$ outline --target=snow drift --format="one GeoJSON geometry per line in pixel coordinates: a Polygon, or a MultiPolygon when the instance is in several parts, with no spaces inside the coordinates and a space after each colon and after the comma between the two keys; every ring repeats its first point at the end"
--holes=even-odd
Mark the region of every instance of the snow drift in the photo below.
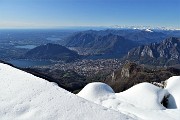
{"type": "Polygon", "coordinates": [[[0,63],[0,120],[58,120],[124,120],[140,119],[147,120],[179,120],[180,116],[180,76],[175,76],[168,79],[166,88],[164,89],[157,87],[149,83],[143,83],[136,85],[129,89],[123,92],[119,93],[114,93],[111,87],[103,83],[98,82],[96,83],[91,83],[86,86],[79,92],[77,96],[61,88],[54,83],[51,83],[43,79],[34,76],[30,74],[17,69],[5,64],[0,63]],[[165,97],[167,100],[167,108],[161,104],[165,97]]]}
{"type": "Polygon", "coordinates": [[[77,94],[80,96],[85,96],[85,98],[92,101],[97,99],[98,98],[99,98],[110,95],[110,94],[114,93],[113,89],[109,86],[106,84],[99,82],[94,82],[96,83],[91,83],[84,87],[82,91],[77,94]]]}
{"type": "Polygon", "coordinates": [[[180,109],[180,76],[174,76],[172,77],[167,80],[167,84],[166,88],[170,94],[168,101],[169,99],[168,104],[168,108],[175,109],[177,108],[180,109]]]}
{"type": "Polygon", "coordinates": [[[159,119],[166,120],[179,120],[180,116],[180,110],[175,108],[179,108],[180,108],[180,76],[175,76],[177,77],[172,77],[167,80],[167,85],[166,89],[163,89],[153,85],[154,84],[146,83],[140,83],[125,91],[120,93],[114,93],[109,86],[105,84],[95,83],[91,83],[84,87],[77,95],[90,101],[92,101],[96,103],[111,109],[122,112],[135,118],[136,117],[146,120],[161,120],[159,119]],[[167,101],[167,108],[162,105],[163,99],[164,101],[166,97],[167,101]],[[173,108],[175,109],[166,109],[168,108],[173,108]],[[104,91],[103,93],[102,95],[102,91],[104,91]],[[101,88],[99,89],[96,88],[101,88]]]}
{"type": "Polygon", "coordinates": [[[0,120],[124,120],[128,119],[129,120],[134,119],[119,112],[114,111],[88,101],[77,96],[59,87],[55,83],[51,83],[43,79],[34,76],[5,64],[0,63],[0,120]]]}

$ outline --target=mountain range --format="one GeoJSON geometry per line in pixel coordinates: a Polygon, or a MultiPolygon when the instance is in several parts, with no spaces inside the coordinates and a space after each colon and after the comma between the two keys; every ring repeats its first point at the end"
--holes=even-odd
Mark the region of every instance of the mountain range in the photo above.
{"type": "Polygon", "coordinates": [[[180,38],[173,37],[169,37],[171,38],[168,38],[159,43],[152,43],[148,45],[144,45],[134,48],[128,52],[128,55],[124,58],[127,60],[129,60],[140,63],[141,64],[158,65],[158,66],[171,65],[179,64],[180,62],[180,38]]]}
{"type": "Polygon", "coordinates": [[[157,31],[148,29],[144,30],[135,29],[128,30],[130,29],[122,30],[113,30],[109,29],[107,30],[102,30],[98,31],[92,30],[84,31],[75,33],[71,35],[65,39],[62,45],[49,43],[49,44],[39,46],[35,48],[28,51],[22,58],[31,59],[60,60],[68,62],[70,61],[74,61],[80,58],[91,58],[95,59],[100,58],[100,59],[105,58],[105,59],[110,58],[126,58],[124,59],[144,64],[156,65],[160,66],[165,65],[172,65],[180,63],[180,57],[179,59],[180,52],[179,37],[173,37],[165,38],[170,35],[172,36],[176,36],[180,35],[178,31],[157,31]]]}
{"type": "Polygon", "coordinates": [[[62,44],[70,49],[77,51],[79,54],[84,55],[89,55],[93,56],[100,55],[99,59],[100,58],[120,58],[127,54],[129,50],[140,45],[148,45],[155,42],[159,43],[160,42],[164,39],[165,39],[171,36],[180,37],[180,31],[172,31],[168,30],[164,31],[160,30],[142,29],[144,30],[136,29],[108,29],[106,30],[98,30],[100,31],[93,30],[89,30],[75,33],[66,38],[62,44]],[[105,56],[107,57],[102,57],[105,56]]]}
{"type": "MultiPolygon", "coordinates": [[[[164,39],[171,36],[176,37],[180,37],[180,30],[162,30],[146,29],[141,29],[143,30],[137,29],[109,29],[105,30],[100,30],[98,31],[94,30],[90,30],[78,32],[71,35],[64,40],[64,44],[68,44],[68,41],[72,39],[78,39],[78,37],[81,38],[81,35],[92,34],[90,35],[99,36],[105,36],[109,34],[118,35],[130,40],[138,42],[142,44],[146,44],[154,42],[159,42],[164,39]]],[[[77,42],[79,42],[78,40],[77,42]]]]}
{"type": "Polygon", "coordinates": [[[94,34],[92,30],[92,33],[81,32],[71,36],[65,41],[67,41],[65,45],[67,47],[78,52],[79,54],[84,55],[105,55],[114,56],[118,56],[119,58],[123,56],[131,49],[139,45],[138,43],[130,40],[126,39],[125,38],[118,35],[110,34],[112,33],[105,35],[101,36],[101,35],[94,34]]]}

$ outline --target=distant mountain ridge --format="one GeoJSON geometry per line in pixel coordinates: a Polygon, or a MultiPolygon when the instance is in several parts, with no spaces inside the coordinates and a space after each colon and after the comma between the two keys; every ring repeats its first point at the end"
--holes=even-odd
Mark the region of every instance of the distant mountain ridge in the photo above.
{"type": "Polygon", "coordinates": [[[142,43],[144,44],[145,43],[159,42],[160,41],[163,39],[164,39],[169,36],[177,36],[179,35],[180,37],[180,31],[160,31],[147,29],[143,30],[135,29],[109,29],[105,30],[98,30],[100,31],[93,30],[89,30],[75,33],[75,34],[70,37],[71,39],[74,35],[81,34],[89,34],[99,36],[105,36],[109,34],[111,34],[118,35],[130,40],[142,43]]]}
{"type": "Polygon", "coordinates": [[[49,43],[48,44],[39,46],[33,49],[32,49],[25,54],[24,57],[28,59],[36,59],[51,60],[58,60],[67,61],[67,62],[69,61],[73,61],[81,57],[74,51],[70,50],[67,48],[61,45],[49,43]]]}
{"type": "Polygon", "coordinates": [[[72,37],[69,37],[65,46],[76,51],[80,54],[85,55],[107,55],[109,54],[114,55],[112,54],[117,55],[120,57],[121,57],[126,54],[129,50],[139,45],[139,44],[133,41],[126,39],[125,38],[118,35],[111,34],[111,33],[107,35],[98,35],[93,32],[95,31],[89,31],[90,33],[85,32],[81,32],[71,36],[72,37]]]}
{"type": "Polygon", "coordinates": [[[125,59],[130,60],[141,63],[142,64],[161,65],[170,65],[179,64],[180,62],[180,38],[175,37],[171,37],[164,40],[160,43],[153,43],[149,45],[143,45],[135,48],[129,51],[127,57],[126,55],[125,59]]]}
{"type": "Polygon", "coordinates": [[[147,45],[151,43],[158,42],[158,43],[167,38],[171,36],[180,37],[180,31],[176,30],[176,31],[161,30],[141,29],[108,29],[106,30],[98,30],[100,31],[94,30],[89,30],[85,31],[77,32],[66,38],[62,44],[72,50],[77,51],[80,55],[101,56],[98,58],[120,58],[126,54],[131,49],[138,46],[139,45],[147,45]],[[129,44],[128,46],[125,44],[129,44]]]}
{"type": "Polygon", "coordinates": [[[135,63],[127,61],[119,70],[117,70],[110,75],[105,79],[105,83],[106,83],[112,87],[116,92],[121,92],[128,89],[133,86],[139,83],[146,82],[152,83],[158,86],[163,87],[164,85],[164,81],[170,77],[172,76],[176,76],[180,74],[180,69],[172,68],[174,67],[170,67],[164,68],[166,67],[157,68],[153,68],[143,65],[139,65],[135,63]]]}

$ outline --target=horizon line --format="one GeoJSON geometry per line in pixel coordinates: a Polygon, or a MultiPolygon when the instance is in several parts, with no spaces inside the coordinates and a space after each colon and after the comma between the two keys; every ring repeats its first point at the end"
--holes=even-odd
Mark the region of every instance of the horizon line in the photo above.
{"type": "Polygon", "coordinates": [[[78,29],[82,28],[81,29],[89,28],[89,29],[93,28],[97,28],[101,29],[99,28],[115,29],[124,29],[122,28],[127,29],[125,28],[130,29],[163,29],[172,30],[170,29],[175,30],[180,30],[180,27],[173,27],[157,26],[141,25],[117,25],[105,26],[101,26],[91,25],[87,26],[89,25],[84,26],[78,25],[80,26],[54,26],[50,27],[46,26],[40,27],[41,26],[37,27],[39,26],[35,27],[37,26],[29,27],[24,27],[26,26],[22,27],[23,26],[19,27],[1,27],[0,25],[0,29],[75,29],[80,28],[78,29]]]}

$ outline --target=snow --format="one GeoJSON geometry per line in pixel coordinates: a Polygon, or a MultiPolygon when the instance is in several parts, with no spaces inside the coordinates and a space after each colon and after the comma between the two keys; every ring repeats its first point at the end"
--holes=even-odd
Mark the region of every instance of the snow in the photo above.
{"type": "Polygon", "coordinates": [[[149,109],[158,110],[162,110],[166,108],[161,104],[162,99],[163,101],[164,96],[166,96],[168,94],[167,91],[160,88],[149,83],[141,83],[139,84],[132,87],[132,88],[125,91],[121,93],[117,94],[117,95],[126,99],[126,101],[127,101],[132,104],[136,106],[137,107],[149,109]]]}
{"type": "Polygon", "coordinates": [[[108,96],[110,94],[114,93],[113,89],[111,87],[104,83],[98,82],[94,82],[96,83],[91,83],[84,87],[82,91],[77,94],[80,96],[84,96],[87,98],[85,99],[91,100],[92,100],[92,101],[97,99],[98,98],[102,97],[103,96],[108,96]]]}
{"type": "Polygon", "coordinates": [[[37,77],[23,71],[17,69],[5,64],[0,63],[0,120],[66,120],[127,120],[139,119],[146,120],[180,120],[180,76],[174,76],[168,79],[166,88],[164,89],[157,87],[149,83],[142,83],[138,84],[123,92],[115,93],[111,87],[104,83],[97,82],[91,83],[86,86],[76,95],[73,94],[61,88],[56,84],[37,77]],[[168,97],[168,105],[166,109],[161,103],[164,97],[168,97]]]}
{"type": "Polygon", "coordinates": [[[180,109],[180,76],[174,76],[172,77],[167,80],[167,84],[166,88],[170,94],[169,99],[169,101],[168,108],[175,109],[176,108],[180,109]]]}
{"type": "MultiPolygon", "coordinates": [[[[5,64],[0,63],[0,120],[124,120],[128,119],[129,120],[134,120],[130,116],[137,118],[129,113],[130,117],[119,112],[115,111],[93,103],[77,96],[59,87],[54,83],[49,82],[45,80],[34,76],[30,74],[17,69],[5,64]]],[[[97,87],[98,85],[93,88],[96,90],[101,90],[100,94],[95,94],[94,97],[97,95],[102,95],[109,94],[113,93],[114,94],[112,89],[108,86],[104,84],[98,83],[103,87],[97,87]]]]}
{"type": "Polygon", "coordinates": [[[173,102],[172,101],[172,100],[168,102],[177,103],[176,104],[179,108],[179,103],[176,101],[179,101],[180,95],[179,96],[180,90],[180,76],[178,77],[173,77],[168,80],[166,89],[164,89],[157,87],[152,84],[148,83],[140,83],[125,91],[120,93],[106,92],[108,87],[108,91],[110,90],[110,86],[98,83],[93,83],[89,84],[77,94],[79,96],[88,100],[96,103],[106,107],[123,113],[135,118],[147,120],[161,120],[159,119],[166,120],[179,120],[180,118],[180,110],[178,109],[168,109],[164,107],[161,103],[164,97],[170,96],[168,95],[171,94],[170,97],[173,96],[174,100],[173,102]],[[98,93],[98,90],[100,90],[100,93],[98,93]],[[102,89],[97,89],[97,88],[101,88],[102,89]],[[106,91],[102,93],[102,91],[106,91]]]}
{"type": "MultiPolygon", "coordinates": [[[[116,97],[116,99],[120,98],[120,101],[122,97],[123,99],[123,101],[127,101],[137,107],[142,108],[158,110],[162,110],[166,108],[161,104],[161,102],[166,95],[168,94],[166,90],[162,90],[162,89],[153,85],[149,83],[141,83],[132,87],[132,88],[125,91],[121,93],[117,93],[115,94],[111,87],[103,83],[97,82],[98,83],[94,82],[96,83],[91,83],[84,87],[77,95],[91,101],[99,99],[99,101],[102,101],[102,99],[106,99],[108,98],[112,99],[112,98],[116,97]]],[[[103,102],[105,102],[104,100],[103,102]]],[[[106,102],[107,104],[107,101],[106,102]]]]}
{"type": "Polygon", "coordinates": [[[150,29],[145,29],[146,32],[154,32],[150,29]]]}

